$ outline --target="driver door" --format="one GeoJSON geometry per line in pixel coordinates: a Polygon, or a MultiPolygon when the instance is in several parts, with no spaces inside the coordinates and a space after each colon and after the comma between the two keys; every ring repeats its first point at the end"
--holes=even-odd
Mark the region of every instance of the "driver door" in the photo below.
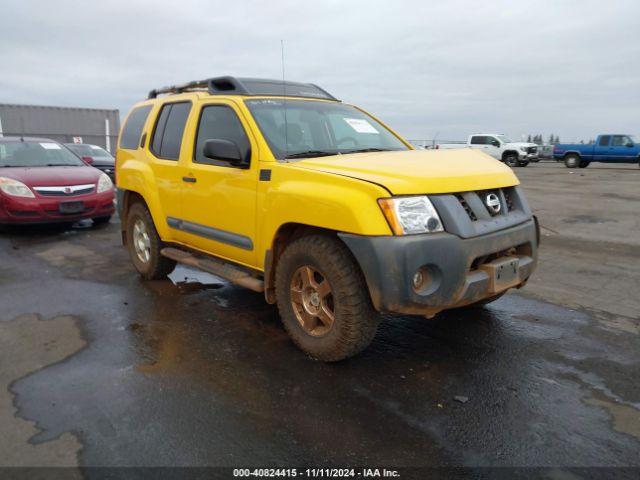
{"type": "Polygon", "coordinates": [[[497,159],[501,159],[500,141],[496,138],[492,136],[485,136],[486,142],[485,146],[486,148],[484,151],[493,157],[497,159]]]}
{"type": "Polygon", "coordinates": [[[181,193],[182,214],[184,237],[189,246],[249,266],[254,266],[258,263],[255,251],[256,237],[256,197],[258,178],[258,155],[256,143],[249,133],[241,113],[232,102],[219,100],[214,103],[199,104],[197,113],[198,123],[189,145],[191,154],[186,166],[181,193]],[[211,139],[229,140],[236,143],[244,157],[250,160],[249,169],[232,166],[228,162],[206,158],[203,154],[204,142],[211,139]]]}

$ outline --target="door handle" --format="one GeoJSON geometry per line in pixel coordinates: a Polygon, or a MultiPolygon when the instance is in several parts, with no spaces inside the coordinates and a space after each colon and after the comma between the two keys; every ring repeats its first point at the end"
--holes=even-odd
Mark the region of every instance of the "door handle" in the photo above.
{"type": "Polygon", "coordinates": [[[197,179],[194,177],[185,176],[181,178],[184,182],[191,183],[196,183],[197,179]]]}

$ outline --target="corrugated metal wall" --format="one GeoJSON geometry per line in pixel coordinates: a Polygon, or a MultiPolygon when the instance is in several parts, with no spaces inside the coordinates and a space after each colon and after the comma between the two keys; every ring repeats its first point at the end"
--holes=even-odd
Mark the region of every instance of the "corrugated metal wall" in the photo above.
{"type": "Polygon", "coordinates": [[[61,142],[73,142],[73,137],[81,137],[83,143],[98,145],[110,151],[115,152],[120,125],[119,110],[111,110],[80,108],[0,104],[0,135],[9,136],[30,136],[45,137],[61,142]]]}

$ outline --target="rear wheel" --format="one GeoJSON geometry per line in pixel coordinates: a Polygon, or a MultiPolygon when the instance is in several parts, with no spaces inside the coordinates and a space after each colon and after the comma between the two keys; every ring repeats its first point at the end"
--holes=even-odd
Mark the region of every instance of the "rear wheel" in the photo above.
{"type": "Polygon", "coordinates": [[[568,168],[577,168],[579,167],[580,159],[577,155],[571,154],[572,155],[567,155],[564,159],[565,166],[568,168]]]}
{"type": "Polygon", "coordinates": [[[366,284],[357,264],[344,244],[331,236],[313,235],[294,240],[285,250],[279,260],[276,269],[276,294],[278,307],[284,327],[296,345],[315,359],[330,362],[339,361],[357,354],[367,347],[375,336],[380,318],[371,302],[366,284]]]}
{"type": "Polygon", "coordinates": [[[140,203],[136,203],[131,206],[127,217],[126,232],[127,244],[131,260],[137,270],[143,278],[150,280],[165,278],[175,267],[176,262],[162,256],[160,252],[164,245],[157,233],[150,213],[146,207],[140,203]]]}
{"type": "Polygon", "coordinates": [[[579,163],[579,168],[586,168],[590,163],[589,161],[581,160],[579,163]]]}

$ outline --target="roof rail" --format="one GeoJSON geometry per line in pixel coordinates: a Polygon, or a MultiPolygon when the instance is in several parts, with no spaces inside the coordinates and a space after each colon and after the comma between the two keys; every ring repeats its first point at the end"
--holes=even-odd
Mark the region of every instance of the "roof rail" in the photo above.
{"type": "Polygon", "coordinates": [[[323,89],[314,84],[276,80],[252,78],[238,78],[230,76],[223,76],[197,81],[192,81],[187,83],[151,90],[148,95],[149,100],[163,94],[174,94],[192,91],[206,91],[212,95],[280,96],[293,97],[316,98],[336,101],[340,101],[323,89]]]}

